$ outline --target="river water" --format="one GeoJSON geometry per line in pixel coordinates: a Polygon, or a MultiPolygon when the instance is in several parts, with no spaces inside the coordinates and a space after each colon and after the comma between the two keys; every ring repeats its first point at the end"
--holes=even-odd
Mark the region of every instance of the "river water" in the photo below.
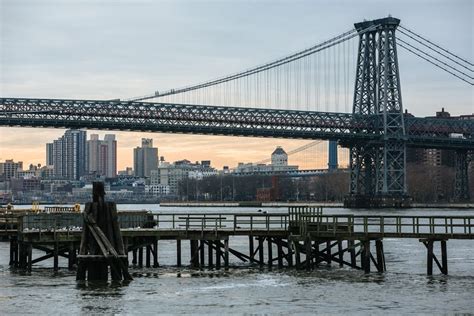
{"type": "MultiPolygon", "coordinates": [[[[75,280],[75,273],[63,268],[55,275],[50,267],[53,263],[46,261],[34,266],[31,275],[10,270],[8,264],[9,252],[8,243],[0,241],[0,314],[111,314],[297,314],[437,314],[474,313],[474,241],[464,240],[448,240],[449,276],[441,275],[435,266],[433,276],[426,276],[426,249],[418,240],[396,239],[384,239],[384,245],[387,269],[384,274],[373,272],[367,275],[362,272],[334,264],[330,267],[323,264],[314,271],[296,271],[292,269],[263,269],[245,266],[234,257],[230,256],[231,269],[227,270],[193,270],[175,267],[175,243],[170,241],[159,241],[159,268],[130,268],[134,280],[128,284],[78,284],[75,280]]],[[[474,215],[473,210],[378,210],[324,209],[326,214],[342,214],[348,213],[360,215],[372,214],[427,215],[474,215]]],[[[161,207],[153,205],[120,205],[119,210],[138,210],[143,209],[166,212],[186,212],[190,209],[175,207],[161,207]]],[[[256,212],[255,208],[191,208],[192,212],[256,212]]],[[[230,238],[230,247],[244,250],[247,244],[247,238],[230,238]]],[[[189,262],[187,245],[183,242],[183,262],[189,262]]],[[[267,212],[285,212],[286,208],[268,208],[267,212]]],[[[66,267],[68,263],[60,260],[60,266],[66,267]]]]}

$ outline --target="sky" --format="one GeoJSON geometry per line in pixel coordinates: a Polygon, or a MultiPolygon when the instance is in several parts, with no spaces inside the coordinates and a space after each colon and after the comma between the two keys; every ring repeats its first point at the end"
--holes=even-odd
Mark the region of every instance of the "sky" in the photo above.
{"type": "MultiPolygon", "coordinates": [[[[323,41],[347,30],[356,22],[384,17],[389,14],[400,19],[404,26],[472,61],[473,57],[474,0],[419,1],[375,1],[246,1],[240,0],[214,1],[82,0],[42,0],[0,0],[0,97],[104,99],[127,98],[200,82],[249,68],[323,41]]],[[[188,159],[194,161],[210,159],[216,167],[266,159],[278,144],[289,150],[309,142],[301,140],[292,140],[150,133],[116,132],[118,144],[118,169],[133,165],[133,148],[140,145],[141,137],[152,138],[166,160],[188,159]]],[[[456,115],[474,113],[474,93],[471,87],[411,55],[399,50],[400,75],[404,108],[417,116],[431,115],[442,107],[456,115]]],[[[35,164],[45,162],[45,144],[59,137],[65,132],[61,129],[0,127],[0,161],[12,159],[35,164]]],[[[101,135],[111,132],[87,131],[101,135]]]]}

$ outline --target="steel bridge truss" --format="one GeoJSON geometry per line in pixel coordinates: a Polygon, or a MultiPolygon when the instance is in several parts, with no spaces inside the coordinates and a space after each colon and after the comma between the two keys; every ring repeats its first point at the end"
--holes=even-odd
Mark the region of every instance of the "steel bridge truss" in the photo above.
{"type": "MultiPolygon", "coordinates": [[[[376,131],[381,122],[381,116],[340,113],[225,107],[156,103],[84,100],[0,98],[0,126],[46,127],[63,128],[83,128],[109,130],[140,131],[218,135],[289,138],[294,139],[330,139],[337,140],[344,145],[355,142],[377,144],[383,144],[383,138],[376,131]]],[[[407,128],[407,142],[408,146],[431,148],[474,149],[474,122],[467,120],[432,119],[407,117],[405,120],[407,128]],[[454,133],[458,137],[451,137],[454,133]]]]}

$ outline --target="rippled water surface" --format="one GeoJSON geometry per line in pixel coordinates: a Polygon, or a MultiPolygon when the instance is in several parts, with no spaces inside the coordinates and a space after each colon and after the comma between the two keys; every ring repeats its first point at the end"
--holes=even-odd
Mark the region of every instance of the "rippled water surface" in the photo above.
{"type": "MultiPolygon", "coordinates": [[[[318,269],[311,271],[298,271],[286,269],[261,270],[257,267],[249,267],[231,256],[232,268],[227,271],[205,270],[201,271],[175,267],[175,243],[168,241],[160,241],[159,268],[131,268],[134,279],[130,284],[78,284],[75,280],[75,274],[64,268],[55,275],[49,267],[53,264],[47,260],[34,267],[31,276],[11,270],[8,265],[9,243],[0,242],[0,314],[101,314],[254,314],[409,314],[433,314],[474,313],[474,241],[449,240],[448,247],[449,276],[442,276],[435,267],[434,276],[426,276],[426,248],[417,240],[385,239],[384,244],[388,272],[382,274],[372,273],[368,275],[349,268],[340,268],[336,263],[329,267],[323,264],[318,269]]],[[[231,238],[230,247],[242,250],[246,249],[248,238],[231,238]]],[[[429,214],[469,215],[473,211],[438,210],[429,214]]],[[[351,211],[356,214],[389,214],[391,211],[351,211]]],[[[397,214],[427,214],[426,210],[396,211],[397,214]]],[[[183,262],[189,261],[188,246],[183,243],[183,262]]],[[[150,206],[120,206],[120,209],[151,209],[150,206]]],[[[350,210],[328,209],[325,213],[348,213],[350,210]]],[[[187,211],[179,208],[155,208],[160,211],[187,211]]],[[[248,211],[251,209],[231,208],[226,211],[248,211]]],[[[193,211],[216,211],[202,208],[193,211]]],[[[268,211],[285,211],[285,209],[269,209],[268,211]]],[[[66,261],[59,261],[62,266],[66,266],[66,261]]]]}

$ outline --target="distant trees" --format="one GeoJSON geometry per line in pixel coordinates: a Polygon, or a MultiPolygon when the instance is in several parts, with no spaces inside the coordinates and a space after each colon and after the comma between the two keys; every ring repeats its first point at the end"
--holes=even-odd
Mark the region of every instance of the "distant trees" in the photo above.
{"type": "MultiPolygon", "coordinates": [[[[229,174],[203,178],[202,180],[186,179],[179,183],[179,196],[180,200],[195,201],[255,201],[258,188],[272,188],[272,177],[259,175],[239,176],[229,174]]],[[[337,171],[312,177],[294,178],[282,176],[277,176],[277,192],[274,200],[279,201],[335,201],[342,202],[349,189],[350,173],[337,171]]],[[[454,182],[455,172],[454,167],[443,166],[435,167],[430,167],[420,164],[407,164],[407,177],[408,193],[415,202],[423,203],[446,202],[452,201],[454,197],[454,182]]],[[[471,197],[474,197],[474,168],[471,168],[470,183],[471,197]]]]}
{"type": "Polygon", "coordinates": [[[408,164],[407,169],[407,178],[408,192],[415,202],[423,203],[438,202],[445,202],[452,201],[454,197],[454,191],[455,171],[453,167],[443,166],[428,166],[421,164],[408,164]]]}
{"type": "MultiPolygon", "coordinates": [[[[207,177],[200,180],[194,179],[184,179],[179,184],[179,196],[181,200],[194,201],[200,200],[215,201],[251,201],[256,200],[257,189],[262,188],[271,188],[275,183],[272,183],[272,176],[248,175],[250,176],[237,176],[230,174],[207,177]]],[[[349,185],[349,174],[342,172],[333,172],[328,174],[302,178],[294,178],[282,176],[276,176],[276,196],[275,200],[280,201],[301,201],[308,200],[331,201],[342,201],[343,197],[347,192],[349,185]]]]}

